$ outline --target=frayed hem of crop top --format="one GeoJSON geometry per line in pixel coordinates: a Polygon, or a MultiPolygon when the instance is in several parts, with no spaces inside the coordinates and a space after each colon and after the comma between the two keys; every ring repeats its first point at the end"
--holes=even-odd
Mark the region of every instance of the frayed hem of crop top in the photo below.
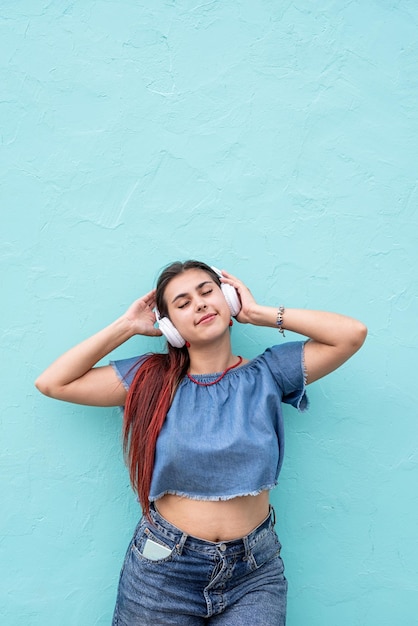
{"type": "Polygon", "coordinates": [[[245,492],[228,495],[210,496],[195,494],[191,494],[186,492],[174,490],[168,490],[161,493],[156,496],[149,497],[149,502],[155,502],[167,495],[173,495],[197,501],[208,501],[212,502],[219,501],[228,501],[239,497],[252,496],[257,496],[266,491],[270,491],[277,486],[278,482],[277,482],[261,487],[256,490],[249,492],[245,492]]]}

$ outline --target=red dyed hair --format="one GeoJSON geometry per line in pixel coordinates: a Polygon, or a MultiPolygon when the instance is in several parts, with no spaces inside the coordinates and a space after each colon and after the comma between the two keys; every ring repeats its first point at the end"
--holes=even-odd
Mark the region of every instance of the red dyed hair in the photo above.
{"type": "MultiPolygon", "coordinates": [[[[190,363],[188,352],[185,347],[178,349],[168,345],[168,353],[150,355],[138,369],[128,392],[124,413],[123,436],[123,446],[133,488],[137,493],[144,513],[148,516],[150,510],[149,495],[154,464],[156,442],[178,385],[186,374],[190,363]]],[[[207,265],[198,261],[189,260],[184,263],[178,262],[169,265],[162,273],[157,281],[156,300],[157,307],[162,317],[168,316],[168,309],[163,296],[169,282],[176,276],[190,269],[200,269],[208,273],[219,286],[220,281],[216,273],[207,265]]]]}

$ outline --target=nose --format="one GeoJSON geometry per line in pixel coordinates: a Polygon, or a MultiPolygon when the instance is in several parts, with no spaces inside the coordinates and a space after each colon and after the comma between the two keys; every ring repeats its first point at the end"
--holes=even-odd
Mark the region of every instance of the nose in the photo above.
{"type": "Polygon", "coordinates": [[[206,309],[206,303],[202,301],[198,302],[197,303],[197,311],[200,311],[206,309]]]}

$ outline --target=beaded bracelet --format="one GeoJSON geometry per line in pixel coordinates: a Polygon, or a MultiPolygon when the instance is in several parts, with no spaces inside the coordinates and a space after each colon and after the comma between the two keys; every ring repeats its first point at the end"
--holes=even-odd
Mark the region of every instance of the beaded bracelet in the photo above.
{"type": "Polygon", "coordinates": [[[284,336],[285,336],[283,326],[283,317],[285,310],[284,306],[280,305],[278,309],[276,323],[278,327],[279,333],[280,333],[284,336]]]}

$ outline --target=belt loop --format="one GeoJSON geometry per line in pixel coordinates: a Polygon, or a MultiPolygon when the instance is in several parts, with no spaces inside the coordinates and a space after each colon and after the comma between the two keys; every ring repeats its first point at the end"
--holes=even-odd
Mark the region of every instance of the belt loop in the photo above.
{"type": "Polygon", "coordinates": [[[179,542],[176,544],[176,548],[179,556],[181,556],[185,543],[188,537],[189,536],[185,533],[183,533],[181,537],[179,542]]]}
{"type": "Polygon", "coordinates": [[[245,553],[243,559],[243,561],[249,561],[251,557],[251,550],[249,544],[248,536],[244,536],[242,539],[243,544],[245,549],[245,553]]]}
{"type": "Polygon", "coordinates": [[[273,526],[275,526],[276,522],[276,516],[274,507],[270,504],[270,514],[273,526]]]}

